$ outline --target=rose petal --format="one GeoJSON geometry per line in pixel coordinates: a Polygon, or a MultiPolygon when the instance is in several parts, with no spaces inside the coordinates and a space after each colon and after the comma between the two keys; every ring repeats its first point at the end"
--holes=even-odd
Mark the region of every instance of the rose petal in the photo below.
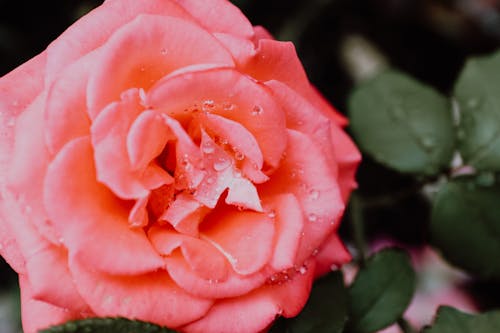
{"type": "MultiPolygon", "coordinates": [[[[50,156],[45,144],[44,138],[43,115],[40,111],[44,106],[44,95],[40,95],[35,100],[17,119],[15,139],[13,153],[11,156],[11,163],[9,172],[6,178],[8,188],[19,195],[20,200],[19,204],[26,218],[28,217],[38,221],[43,221],[47,220],[42,198],[43,188],[43,181],[49,161],[50,156]]],[[[58,243],[59,236],[49,223],[36,223],[35,225],[40,233],[48,240],[54,243],[58,243]]]]}
{"type": "Polygon", "coordinates": [[[257,211],[262,211],[260,200],[255,186],[248,180],[242,177],[241,173],[235,167],[233,158],[220,147],[202,130],[201,148],[203,155],[203,163],[205,166],[205,171],[206,175],[202,182],[198,187],[194,196],[199,202],[210,208],[214,208],[218,202],[221,195],[228,189],[229,189],[226,199],[226,203],[257,211]],[[210,147],[209,151],[206,147],[210,147]]]}
{"type": "MultiPolygon", "coordinates": [[[[25,110],[41,92],[43,88],[43,75],[45,74],[46,52],[43,52],[4,76],[0,79],[0,174],[5,174],[11,159],[12,153],[12,147],[14,140],[14,126],[17,116],[25,110]],[[21,85],[24,88],[20,89],[21,85]]],[[[3,185],[3,180],[0,179],[0,185],[3,185]]]]}
{"type": "Polygon", "coordinates": [[[106,43],[102,50],[102,59],[97,65],[89,80],[88,93],[88,105],[91,118],[95,118],[102,108],[119,97],[120,93],[132,87],[148,88],[159,79],[176,69],[193,64],[204,63],[224,64],[230,66],[234,64],[231,56],[213,36],[192,23],[178,18],[149,15],[140,15],[136,19],[120,28],[106,43]]]}
{"type": "Polygon", "coordinates": [[[255,48],[254,43],[250,40],[246,38],[242,38],[230,33],[214,33],[214,35],[224,46],[232,55],[237,67],[244,67],[246,63],[248,63],[255,54],[255,48]]]}
{"type": "Polygon", "coordinates": [[[264,160],[269,166],[274,167],[279,164],[286,145],[285,122],[285,113],[268,92],[265,87],[257,83],[249,77],[231,69],[217,69],[192,72],[164,78],[153,87],[147,94],[146,103],[154,109],[165,113],[177,119],[186,117],[186,111],[193,110],[193,103],[200,105],[208,101],[215,106],[210,112],[233,121],[242,125],[254,136],[263,154],[264,160]]]}
{"type": "Polygon", "coordinates": [[[248,275],[256,272],[263,268],[269,261],[272,254],[275,229],[273,221],[265,214],[234,209],[234,210],[226,206],[217,208],[209,215],[205,219],[200,231],[201,237],[209,241],[224,254],[236,272],[243,275],[248,275]]]}
{"type": "Polygon", "coordinates": [[[273,40],[275,39],[269,31],[262,26],[254,26],[254,40],[256,45],[258,45],[258,41],[262,39],[268,39],[273,40]]]}
{"type": "Polygon", "coordinates": [[[198,227],[204,217],[210,210],[204,206],[197,200],[192,197],[194,196],[184,193],[180,193],[160,218],[160,219],[168,222],[180,233],[192,236],[198,236],[198,227]]]}
{"type": "Polygon", "coordinates": [[[174,253],[165,259],[167,265],[167,269],[170,276],[180,287],[190,294],[199,297],[212,299],[217,298],[237,297],[245,294],[261,285],[266,279],[266,273],[260,272],[250,275],[243,276],[234,272],[229,270],[227,279],[223,281],[209,280],[204,279],[194,272],[182,256],[174,253]]]}
{"type": "Polygon", "coordinates": [[[245,16],[236,6],[225,0],[176,0],[183,7],[204,27],[209,31],[227,33],[246,38],[251,38],[253,35],[253,29],[251,24],[245,16]]]}
{"type": "Polygon", "coordinates": [[[146,197],[140,198],[136,201],[134,205],[129,214],[128,219],[129,225],[132,227],[137,227],[141,228],[147,226],[149,220],[148,216],[147,207],[149,197],[147,195],[146,197]]]}
{"type": "Polygon", "coordinates": [[[72,141],[64,147],[49,166],[45,180],[45,191],[44,195],[45,203],[49,216],[62,236],[71,256],[76,257],[88,266],[101,271],[116,274],[138,274],[155,270],[163,266],[163,260],[158,256],[145,236],[142,230],[128,228],[128,216],[129,212],[124,202],[115,197],[110,191],[96,181],[91,145],[89,138],[80,138],[72,141]]]}
{"type": "Polygon", "coordinates": [[[135,170],[145,169],[150,162],[159,155],[163,150],[167,141],[175,139],[162,117],[158,112],[147,110],[138,115],[131,126],[126,141],[128,154],[132,168],[135,170]]]}
{"type": "Polygon", "coordinates": [[[312,268],[302,274],[297,274],[290,280],[282,284],[265,286],[241,297],[225,299],[217,301],[207,314],[199,320],[184,327],[185,332],[201,333],[206,331],[222,333],[243,332],[260,332],[265,330],[278,315],[289,317],[296,316],[306,303],[312,283],[314,264],[311,264],[312,268]]]}
{"type": "Polygon", "coordinates": [[[141,14],[149,14],[166,15],[184,18],[191,17],[185,11],[173,1],[169,1],[143,0],[139,1],[133,0],[108,1],[107,2],[88,13],[68,28],[60,37],[50,44],[47,50],[49,55],[47,63],[47,82],[52,81],[55,75],[62,71],[65,67],[105,43],[115,31],[141,14]]]}
{"type": "MultiPolygon", "coordinates": [[[[0,202],[0,211],[9,213],[4,215],[2,223],[5,223],[12,233],[12,237],[16,240],[17,249],[19,252],[20,258],[15,261],[14,267],[21,266],[21,268],[18,272],[24,274],[30,282],[32,294],[38,298],[64,308],[69,307],[78,309],[83,311],[87,308],[76,290],[67,268],[67,264],[66,255],[63,250],[55,246],[42,237],[34,226],[35,223],[40,223],[37,218],[26,214],[19,203],[16,195],[12,193],[6,192],[0,202]],[[55,277],[60,284],[53,284],[55,277]]],[[[11,260],[16,258],[5,257],[11,260]]]]}
{"type": "Polygon", "coordinates": [[[315,276],[318,277],[323,275],[327,273],[336,268],[340,267],[344,264],[350,262],[352,258],[349,252],[346,248],[342,242],[340,238],[336,233],[332,233],[324,242],[319,250],[318,254],[315,256],[316,266],[315,276]]]}
{"type": "Polygon", "coordinates": [[[20,275],[19,277],[19,281],[21,293],[21,300],[22,324],[24,333],[35,333],[44,328],[63,323],[67,321],[81,318],[81,314],[77,313],[58,307],[52,305],[42,301],[36,300],[32,294],[29,282],[24,276],[20,275]]]}
{"type": "Polygon", "coordinates": [[[284,83],[302,95],[312,104],[317,108],[327,117],[335,123],[344,126],[347,122],[345,117],[338,113],[318,92],[310,83],[297,55],[294,47],[291,42],[282,42],[269,39],[260,39],[254,57],[240,70],[261,81],[276,80],[284,83]]]}
{"type": "Polygon", "coordinates": [[[276,271],[281,271],[294,266],[296,255],[302,235],[302,231],[304,224],[303,214],[301,210],[300,204],[295,196],[291,194],[286,194],[264,200],[270,208],[268,211],[268,217],[274,218],[276,231],[275,238],[275,246],[270,264],[276,271]]]}
{"type": "Polygon", "coordinates": [[[112,276],[90,270],[76,260],[71,260],[70,269],[73,274],[76,283],[82,296],[99,317],[114,317],[118,316],[136,319],[170,327],[176,327],[193,321],[203,316],[212,305],[213,301],[192,296],[181,289],[172,281],[167,273],[163,271],[142,275],[126,276],[112,276]]]}
{"type": "Polygon", "coordinates": [[[87,114],[86,99],[86,89],[89,72],[94,65],[97,57],[99,56],[98,52],[94,51],[70,65],[67,69],[58,75],[56,80],[51,85],[48,90],[46,106],[44,112],[45,134],[45,140],[48,148],[51,154],[55,154],[68,142],[78,137],[88,135],[90,131],[90,121],[87,114]]]}
{"type": "Polygon", "coordinates": [[[228,268],[226,263],[226,259],[222,256],[220,252],[207,242],[200,240],[196,238],[180,234],[166,228],[155,226],[149,230],[148,235],[153,245],[162,255],[171,255],[175,249],[180,248],[184,258],[192,270],[200,277],[206,280],[224,282],[228,275],[228,268]]]}
{"type": "Polygon", "coordinates": [[[320,148],[306,135],[293,130],[288,130],[288,137],[289,143],[285,158],[283,159],[279,169],[275,172],[269,181],[259,186],[259,191],[264,197],[285,193],[293,193],[301,204],[305,221],[303,235],[296,259],[296,264],[301,265],[322,243],[326,237],[336,228],[344,209],[344,205],[338,187],[336,174],[332,172],[320,148]]]}
{"type": "MultiPolygon", "coordinates": [[[[172,182],[172,178],[162,169],[153,164],[147,165],[144,161],[159,150],[156,146],[151,152],[146,148],[143,156],[139,157],[138,147],[127,141],[127,136],[133,135],[133,139],[140,139],[137,132],[144,123],[155,117],[154,112],[149,112],[142,116],[141,114],[142,108],[139,101],[139,93],[137,89],[132,89],[122,94],[122,101],[110,104],[95,120],[91,127],[92,141],[94,148],[95,162],[98,180],[106,185],[122,199],[138,199],[148,195],[150,189],[172,182]],[[129,131],[133,125],[138,116],[139,128],[132,128],[133,133],[129,135],[129,131]],[[132,167],[131,158],[137,163],[132,167]],[[130,153],[135,156],[129,158],[130,153]],[[127,152],[127,142],[129,147],[127,152]]],[[[154,137],[159,140],[165,140],[171,136],[157,133],[154,137]]],[[[155,125],[158,132],[163,128],[162,120],[158,119],[159,124],[155,125]]],[[[158,146],[165,146],[165,141],[157,143],[158,146]]]]}

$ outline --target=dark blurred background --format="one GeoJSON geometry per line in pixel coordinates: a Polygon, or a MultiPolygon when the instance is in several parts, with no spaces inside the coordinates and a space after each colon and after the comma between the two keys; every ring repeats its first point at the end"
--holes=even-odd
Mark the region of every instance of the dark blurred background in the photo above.
{"type": "MultiPolygon", "coordinates": [[[[293,41],[310,79],[319,89],[341,112],[345,111],[348,96],[359,77],[356,67],[367,61],[396,67],[448,94],[466,58],[491,52],[500,46],[500,2],[495,0],[234,0],[254,25],[264,25],[277,39],[293,41]]],[[[370,238],[390,237],[408,246],[418,246],[426,241],[425,225],[428,221],[429,205],[416,189],[419,181],[396,173],[365,158],[358,174],[361,194],[374,198],[366,214],[366,230],[370,238]]],[[[79,17],[103,2],[92,0],[13,1],[0,0],[0,77],[41,51],[79,17]]],[[[0,333],[18,332],[17,323],[7,323],[5,317],[17,317],[15,302],[12,310],[11,301],[17,298],[15,275],[0,258],[0,333]]],[[[499,306],[500,294],[497,287],[481,283],[467,286],[483,309],[499,306]]],[[[349,224],[345,222],[341,231],[347,240],[350,236],[349,224]]]]}

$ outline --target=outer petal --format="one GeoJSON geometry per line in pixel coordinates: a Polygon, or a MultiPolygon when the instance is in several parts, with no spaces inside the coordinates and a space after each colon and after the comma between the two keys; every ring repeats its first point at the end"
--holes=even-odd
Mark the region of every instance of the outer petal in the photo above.
{"type": "Polygon", "coordinates": [[[169,0],[158,1],[156,0],[115,0],[113,1],[107,1],[103,4],[84,16],[65,31],[58,39],[51,43],[47,50],[49,56],[47,64],[47,82],[49,82],[68,65],[100,46],[119,28],[132,20],[141,14],[149,14],[166,15],[184,18],[191,18],[180,6],[169,0]]]}
{"type": "MultiPolygon", "coordinates": [[[[16,134],[10,168],[7,178],[7,186],[15,193],[19,195],[19,202],[18,204],[23,211],[25,218],[30,218],[38,222],[34,224],[42,235],[47,239],[57,244],[59,236],[56,231],[52,228],[50,223],[44,223],[47,219],[42,197],[43,195],[43,181],[50,156],[45,144],[44,137],[43,119],[44,93],[36,98],[34,102],[18,117],[16,127],[16,134]]],[[[8,219],[9,210],[6,210],[4,213],[8,219]]]]}
{"type": "Polygon", "coordinates": [[[337,226],[344,209],[344,205],[339,190],[336,175],[331,170],[325,159],[321,150],[309,137],[299,132],[289,130],[289,143],[285,158],[282,162],[279,169],[274,173],[269,182],[259,186],[259,191],[266,196],[272,196],[281,193],[291,192],[297,197],[302,206],[305,222],[302,239],[296,259],[296,264],[300,265],[322,244],[324,240],[337,226]]]}
{"type": "Polygon", "coordinates": [[[63,323],[67,321],[81,318],[81,314],[77,313],[34,299],[29,281],[24,276],[20,275],[19,280],[21,292],[22,323],[24,333],[35,333],[44,328],[63,323]]]}
{"type": "Polygon", "coordinates": [[[155,252],[142,230],[128,229],[128,215],[130,207],[118,199],[102,185],[96,182],[91,145],[89,138],[80,138],[70,142],[61,150],[49,167],[45,181],[45,205],[51,219],[63,238],[63,242],[68,248],[70,257],[77,257],[83,263],[94,269],[115,274],[138,274],[155,270],[163,266],[163,261],[155,252]]]}
{"type": "Polygon", "coordinates": [[[246,38],[251,38],[253,35],[253,29],[251,24],[236,6],[225,0],[175,0],[184,8],[204,27],[208,30],[214,32],[228,33],[246,38]]]}
{"type": "Polygon", "coordinates": [[[94,64],[99,54],[96,50],[75,62],[59,75],[52,85],[48,89],[47,99],[44,118],[46,143],[51,153],[55,154],[68,142],[77,137],[88,135],[90,128],[90,121],[87,114],[86,99],[86,89],[89,72],[94,64]]]}
{"type": "Polygon", "coordinates": [[[336,233],[332,233],[323,244],[319,250],[318,254],[315,256],[316,266],[315,277],[320,276],[325,274],[332,270],[342,266],[344,264],[350,262],[352,257],[342,242],[340,238],[336,233]]]}
{"type": "Polygon", "coordinates": [[[84,298],[98,316],[122,316],[128,318],[137,319],[171,327],[176,327],[193,321],[203,316],[212,305],[213,301],[192,296],[181,289],[172,281],[166,272],[160,271],[145,275],[123,276],[113,276],[100,273],[90,270],[76,260],[70,261],[70,267],[80,292],[84,298]]]}
{"type": "Polygon", "coordinates": [[[211,34],[192,23],[178,18],[147,15],[141,15],[117,31],[104,46],[102,51],[103,56],[90,77],[88,92],[88,103],[90,115],[93,119],[100,111],[105,106],[118,98],[121,92],[133,87],[138,87],[146,89],[152,86],[156,81],[172,71],[189,65],[203,63],[213,64],[234,65],[231,55],[226,50],[211,34]]]}
{"type": "Polygon", "coordinates": [[[262,81],[275,80],[283,82],[302,95],[325,115],[334,122],[341,125],[345,125],[347,123],[345,118],[334,110],[330,104],[326,101],[310,83],[297,55],[294,47],[291,42],[281,42],[269,39],[260,39],[258,42],[258,48],[254,56],[241,70],[255,78],[262,81]]]}
{"type": "MultiPolygon", "coordinates": [[[[43,76],[45,73],[46,53],[43,52],[29,61],[4,76],[0,80],[0,175],[4,175],[10,161],[12,146],[14,139],[14,126],[17,116],[24,111],[41,92],[43,88],[43,76]],[[24,89],[18,89],[21,85],[24,89]]],[[[0,185],[3,185],[4,180],[0,177],[0,185]]]]}
{"type": "Polygon", "coordinates": [[[200,320],[186,326],[184,330],[191,333],[206,332],[228,333],[237,332],[246,333],[261,332],[279,315],[290,317],[297,315],[306,303],[312,283],[314,264],[311,264],[311,269],[301,274],[296,274],[292,279],[285,283],[277,285],[267,285],[251,293],[240,297],[221,300],[217,302],[207,314],[200,320]]]}

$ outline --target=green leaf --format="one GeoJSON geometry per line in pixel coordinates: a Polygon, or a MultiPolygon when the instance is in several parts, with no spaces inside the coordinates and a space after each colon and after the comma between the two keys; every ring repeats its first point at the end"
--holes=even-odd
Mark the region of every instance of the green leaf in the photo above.
{"type": "Polygon", "coordinates": [[[350,311],[348,328],[353,332],[362,333],[375,332],[392,324],[400,318],[409,304],[415,291],[416,277],[407,254],[399,250],[391,249],[384,249],[367,260],[365,267],[361,268],[350,288],[350,311]]]}
{"type": "Polygon", "coordinates": [[[491,255],[500,254],[500,211],[498,207],[500,200],[500,185],[486,182],[487,178],[481,175],[477,178],[467,177],[454,179],[443,186],[436,196],[432,211],[430,228],[432,243],[440,249],[443,254],[449,261],[478,275],[485,278],[500,278],[500,261],[491,255]]]}
{"type": "Polygon", "coordinates": [[[152,324],[139,321],[130,320],[122,318],[90,318],[82,320],[71,321],[61,325],[51,327],[40,331],[40,333],[119,333],[175,333],[175,331],[152,324]]]}
{"type": "Polygon", "coordinates": [[[500,51],[490,56],[472,59],[468,60],[455,85],[454,94],[460,107],[460,119],[458,135],[458,145],[465,162],[481,170],[500,171],[500,94],[498,90],[500,83],[500,51]]]}
{"type": "Polygon", "coordinates": [[[317,280],[314,284],[308,301],[301,313],[297,317],[290,319],[279,318],[269,332],[272,333],[341,333],[347,320],[348,298],[347,290],[344,285],[342,272],[336,271],[321,279],[317,280]]]}
{"type": "Polygon", "coordinates": [[[482,314],[476,315],[467,314],[450,307],[443,306],[438,309],[435,321],[432,327],[429,327],[423,330],[423,333],[487,333],[500,332],[500,311],[490,312],[482,314]]]}
{"type": "Polygon", "coordinates": [[[448,100],[433,89],[395,70],[390,70],[359,86],[349,98],[349,111],[352,131],[362,150],[372,156],[379,162],[404,173],[410,173],[432,175],[436,174],[442,169],[448,167],[453,155],[455,139],[450,104],[448,100]]]}

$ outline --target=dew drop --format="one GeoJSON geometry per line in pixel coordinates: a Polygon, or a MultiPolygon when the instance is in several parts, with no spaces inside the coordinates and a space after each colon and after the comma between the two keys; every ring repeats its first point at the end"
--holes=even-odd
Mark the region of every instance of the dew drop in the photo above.
{"type": "Polygon", "coordinates": [[[167,49],[163,48],[160,50],[160,52],[162,55],[166,55],[168,53],[167,49]]]}
{"type": "Polygon", "coordinates": [[[316,256],[319,252],[319,249],[315,249],[312,253],[312,256],[316,256]]]}
{"type": "Polygon", "coordinates": [[[241,178],[242,176],[242,175],[241,171],[237,170],[236,172],[235,170],[234,176],[237,178],[241,178]]]}
{"type": "Polygon", "coordinates": [[[215,104],[213,100],[205,100],[203,103],[202,107],[203,111],[208,112],[213,110],[215,106],[215,104]]]}
{"type": "Polygon", "coordinates": [[[270,210],[267,215],[269,218],[274,219],[276,216],[275,210],[270,210]]]}
{"type": "Polygon", "coordinates": [[[245,155],[241,152],[239,150],[235,150],[235,159],[239,161],[243,160],[245,157],[245,155]]]}
{"type": "Polygon", "coordinates": [[[315,222],[319,219],[318,218],[314,213],[312,213],[308,215],[308,221],[311,222],[315,222]]]}
{"type": "Polygon", "coordinates": [[[307,270],[307,267],[305,266],[303,266],[299,268],[299,273],[302,275],[306,274],[307,270]]]}
{"type": "Polygon", "coordinates": [[[209,179],[208,177],[206,181],[207,183],[208,184],[213,184],[215,180],[214,179],[213,177],[209,177],[209,179]]]}
{"type": "Polygon", "coordinates": [[[206,154],[210,154],[214,152],[215,148],[213,143],[209,141],[205,142],[204,142],[202,146],[202,151],[206,154]]]}
{"type": "Polygon", "coordinates": [[[220,158],[216,160],[213,165],[214,170],[219,172],[224,170],[228,168],[231,164],[231,161],[228,159],[224,158],[220,158]]]}
{"type": "Polygon", "coordinates": [[[319,191],[313,189],[309,191],[309,197],[311,200],[315,200],[319,198],[319,191]]]}
{"type": "Polygon", "coordinates": [[[263,108],[259,105],[255,105],[252,110],[252,115],[256,116],[261,114],[263,112],[263,108]]]}
{"type": "Polygon", "coordinates": [[[146,68],[144,67],[140,67],[140,72],[145,72],[146,70],[146,68]]]}
{"type": "Polygon", "coordinates": [[[436,144],[435,139],[431,137],[423,137],[421,141],[422,144],[425,148],[430,149],[434,148],[436,144]]]}
{"type": "Polygon", "coordinates": [[[234,108],[234,104],[226,102],[222,104],[222,107],[224,111],[232,111],[234,108]]]}
{"type": "Polygon", "coordinates": [[[470,98],[467,102],[467,106],[472,109],[474,109],[478,107],[479,105],[479,100],[475,98],[470,98]]]}
{"type": "Polygon", "coordinates": [[[339,269],[339,268],[336,264],[332,264],[330,267],[331,272],[332,271],[335,271],[339,269]]]}

